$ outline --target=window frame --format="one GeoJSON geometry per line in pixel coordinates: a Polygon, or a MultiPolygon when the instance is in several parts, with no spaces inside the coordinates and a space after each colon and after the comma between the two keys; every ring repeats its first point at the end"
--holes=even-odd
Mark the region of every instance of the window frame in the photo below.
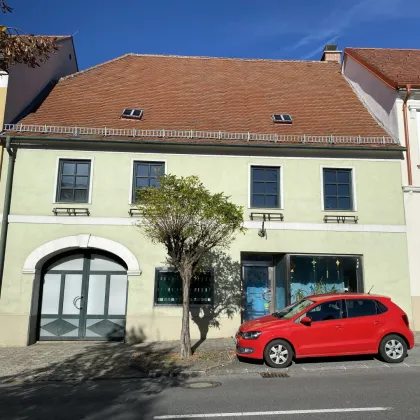
{"type": "Polygon", "coordinates": [[[164,175],[167,175],[167,160],[165,159],[148,159],[136,158],[132,158],[131,161],[130,184],[129,182],[130,187],[129,192],[129,198],[128,202],[130,206],[131,205],[134,204],[135,200],[134,193],[134,187],[135,183],[134,183],[136,163],[146,163],[159,164],[159,163],[164,165],[164,175]]]}
{"type": "Polygon", "coordinates": [[[311,323],[328,322],[334,321],[336,322],[345,318],[344,315],[344,308],[343,299],[334,299],[330,300],[327,300],[319,303],[306,311],[300,318],[306,317],[307,316],[309,317],[308,313],[316,308],[321,305],[333,302],[340,302],[340,318],[336,319],[321,320],[315,321],[314,322],[311,318],[311,323]]]}
{"type": "Polygon", "coordinates": [[[249,163],[248,166],[248,209],[253,209],[276,210],[284,210],[284,191],[283,184],[284,174],[283,165],[277,165],[261,163],[249,163]],[[252,195],[253,191],[252,184],[253,184],[252,171],[254,167],[269,168],[277,169],[279,174],[278,190],[279,206],[277,207],[254,207],[252,204],[252,195]]]}
{"type": "Polygon", "coordinates": [[[357,202],[356,179],[356,168],[353,166],[340,166],[336,165],[332,166],[326,166],[322,165],[324,166],[320,166],[321,193],[321,210],[327,212],[357,212],[357,202]],[[325,189],[324,174],[324,170],[335,170],[339,171],[341,170],[350,171],[350,190],[351,194],[352,208],[348,210],[333,209],[329,209],[325,207],[325,189]]]}
{"type": "Polygon", "coordinates": [[[385,306],[385,305],[380,302],[386,309],[384,312],[381,307],[378,305],[378,301],[377,300],[373,298],[361,297],[359,299],[355,298],[349,298],[351,297],[347,298],[344,298],[343,310],[343,314],[346,315],[342,318],[349,319],[355,319],[364,318],[382,315],[390,310],[385,306]],[[376,309],[376,314],[366,315],[351,317],[348,316],[348,311],[347,302],[351,300],[354,301],[362,300],[363,301],[373,301],[375,305],[376,309]]]}
{"type": "MultiPolygon", "coordinates": [[[[175,272],[177,271],[167,267],[155,267],[154,283],[153,304],[154,307],[172,307],[177,308],[182,307],[182,303],[177,304],[159,303],[158,300],[157,288],[158,284],[158,276],[159,272],[175,272]]],[[[211,296],[211,302],[206,304],[200,303],[191,303],[191,289],[190,292],[190,307],[211,307],[214,305],[215,287],[215,273],[213,268],[204,271],[211,272],[211,281],[212,285],[211,296]]]]}
{"type": "Polygon", "coordinates": [[[70,156],[58,156],[56,160],[56,165],[53,196],[52,203],[55,204],[66,204],[83,205],[92,204],[92,191],[94,171],[94,157],[84,157],[76,156],[78,157],[70,156]],[[61,162],[68,161],[77,163],[84,162],[89,162],[89,176],[87,200],[86,202],[70,201],[59,201],[59,194],[61,175],[60,171],[62,166],[61,163],[61,162]]]}

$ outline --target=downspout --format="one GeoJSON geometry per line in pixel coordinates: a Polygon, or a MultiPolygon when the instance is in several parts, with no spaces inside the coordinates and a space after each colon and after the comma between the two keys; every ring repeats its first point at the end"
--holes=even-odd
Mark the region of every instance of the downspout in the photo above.
{"type": "Polygon", "coordinates": [[[412,176],[411,159],[410,144],[409,129],[408,122],[407,107],[407,103],[411,95],[411,86],[409,83],[406,87],[406,95],[403,104],[403,109],[404,127],[406,146],[407,173],[408,179],[408,185],[412,187],[412,176]]]}
{"type": "Polygon", "coordinates": [[[1,231],[0,242],[0,295],[1,297],[2,283],[4,271],[4,265],[6,248],[8,228],[8,220],[10,212],[12,189],[16,151],[11,148],[11,138],[9,135],[6,139],[6,145],[5,147],[7,151],[9,156],[8,169],[6,181],[3,211],[1,231]]]}

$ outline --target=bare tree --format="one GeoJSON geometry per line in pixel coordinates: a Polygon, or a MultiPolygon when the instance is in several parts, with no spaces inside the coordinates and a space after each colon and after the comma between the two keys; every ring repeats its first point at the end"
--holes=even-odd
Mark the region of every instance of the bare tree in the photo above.
{"type": "MultiPolygon", "coordinates": [[[[22,63],[34,68],[39,66],[48,59],[53,51],[57,50],[56,41],[55,37],[29,35],[18,29],[0,25],[0,70],[7,71],[10,66],[16,63],[22,63]]],[[[11,13],[13,10],[5,0],[0,0],[0,10],[4,13],[11,13]]]]}
{"type": "Polygon", "coordinates": [[[173,175],[168,175],[159,178],[160,188],[150,187],[138,191],[136,205],[142,216],[140,227],[144,234],[155,243],[163,244],[166,248],[168,265],[178,271],[182,280],[183,298],[183,309],[181,333],[181,357],[188,357],[192,355],[189,320],[191,279],[202,269],[205,258],[212,249],[227,247],[234,239],[236,234],[243,231],[243,211],[242,207],[235,205],[222,193],[212,194],[195,176],[183,177],[177,177],[173,175]]]}

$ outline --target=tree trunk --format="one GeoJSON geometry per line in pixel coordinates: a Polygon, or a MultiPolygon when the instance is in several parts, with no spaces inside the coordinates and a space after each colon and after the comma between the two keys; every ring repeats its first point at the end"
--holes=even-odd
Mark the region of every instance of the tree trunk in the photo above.
{"type": "Polygon", "coordinates": [[[190,357],[192,354],[190,332],[190,318],[189,314],[190,304],[189,300],[190,296],[190,287],[192,274],[190,268],[184,270],[180,273],[183,283],[183,313],[182,317],[181,342],[181,358],[190,357]]]}

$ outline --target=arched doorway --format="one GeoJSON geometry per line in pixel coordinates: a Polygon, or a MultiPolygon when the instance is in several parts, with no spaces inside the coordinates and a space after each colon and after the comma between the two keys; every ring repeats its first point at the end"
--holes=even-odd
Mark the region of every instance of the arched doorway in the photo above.
{"type": "Polygon", "coordinates": [[[123,340],[125,333],[127,290],[127,267],[123,260],[114,255],[103,251],[92,249],[79,249],[57,255],[44,264],[41,274],[41,294],[38,333],[38,340],[123,340]]]}

